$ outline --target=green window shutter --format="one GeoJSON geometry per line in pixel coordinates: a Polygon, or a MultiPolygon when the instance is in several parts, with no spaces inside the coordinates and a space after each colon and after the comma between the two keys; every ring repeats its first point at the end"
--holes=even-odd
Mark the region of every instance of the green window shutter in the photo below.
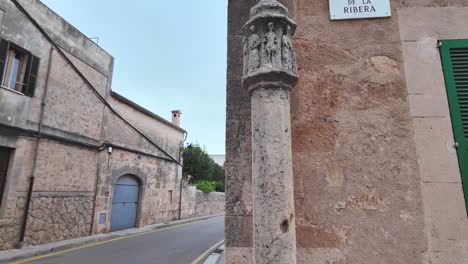
{"type": "Polygon", "coordinates": [[[445,41],[440,41],[440,46],[441,56],[446,85],[451,117],[455,140],[458,144],[457,151],[465,198],[466,205],[468,210],[468,40],[447,40],[445,41]]]}
{"type": "Polygon", "coordinates": [[[34,56],[30,53],[29,52],[28,56],[24,78],[24,83],[23,87],[22,92],[26,95],[33,97],[35,92],[37,76],[39,67],[39,63],[40,61],[38,57],[34,56]]]}
{"type": "Polygon", "coordinates": [[[3,39],[0,39],[0,80],[0,84],[3,84],[3,76],[5,69],[6,65],[6,61],[9,47],[9,42],[3,39]]]}

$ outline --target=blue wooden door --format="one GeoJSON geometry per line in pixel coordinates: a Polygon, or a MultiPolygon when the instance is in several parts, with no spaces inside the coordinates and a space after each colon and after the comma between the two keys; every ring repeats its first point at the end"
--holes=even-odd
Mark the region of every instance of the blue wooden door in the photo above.
{"type": "Polygon", "coordinates": [[[119,178],[114,187],[114,192],[113,197],[111,217],[111,231],[116,231],[136,227],[137,215],[138,210],[139,192],[139,183],[134,177],[130,176],[123,176],[119,178]]]}

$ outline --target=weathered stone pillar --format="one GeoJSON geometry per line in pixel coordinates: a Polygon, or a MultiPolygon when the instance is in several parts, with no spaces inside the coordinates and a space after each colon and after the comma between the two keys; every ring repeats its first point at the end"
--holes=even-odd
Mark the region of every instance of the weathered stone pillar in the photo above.
{"type": "Polygon", "coordinates": [[[254,200],[254,247],[256,264],[296,264],[296,240],[291,142],[290,101],[290,90],[297,79],[297,70],[294,51],[292,45],[292,36],[296,28],[296,24],[288,18],[288,9],[275,0],[262,0],[251,9],[250,19],[244,27],[244,69],[243,86],[251,92],[252,114],[252,169],[254,200]]]}

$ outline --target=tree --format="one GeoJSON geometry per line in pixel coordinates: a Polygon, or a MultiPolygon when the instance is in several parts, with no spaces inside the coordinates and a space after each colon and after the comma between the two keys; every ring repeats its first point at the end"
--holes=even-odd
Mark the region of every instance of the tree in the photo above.
{"type": "Polygon", "coordinates": [[[216,182],[215,186],[217,191],[224,190],[224,171],[223,167],[216,164],[212,158],[208,154],[208,153],[197,144],[189,144],[185,147],[183,156],[184,160],[183,169],[184,175],[188,175],[192,176],[191,181],[195,183],[201,181],[205,181],[216,182]]]}

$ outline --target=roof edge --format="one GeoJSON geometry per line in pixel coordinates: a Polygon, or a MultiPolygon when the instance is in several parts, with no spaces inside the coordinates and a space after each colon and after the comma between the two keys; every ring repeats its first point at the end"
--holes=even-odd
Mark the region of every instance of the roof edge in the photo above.
{"type": "Polygon", "coordinates": [[[144,114],[163,123],[164,124],[177,130],[184,133],[187,133],[187,131],[180,127],[175,125],[171,122],[150,111],[134,102],[127,98],[121,95],[114,91],[111,91],[111,96],[117,100],[144,114]]]}

